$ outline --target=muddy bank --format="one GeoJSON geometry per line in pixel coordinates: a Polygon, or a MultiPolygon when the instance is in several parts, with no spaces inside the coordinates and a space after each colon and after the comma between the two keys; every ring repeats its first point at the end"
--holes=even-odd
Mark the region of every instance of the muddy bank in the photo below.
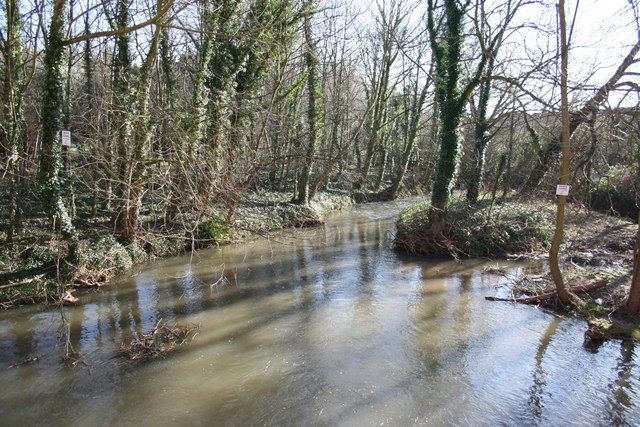
{"type": "Polygon", "coordinates": [[[548,254],[545,250],[539,250],[525,255],[521,254],[517,258],[540,259],[544,266],[537,274],[526,274],[514,279],[510,291],[511,295],[500,299],[541,306],[562,315],[582,317],[588,322],[589,328],[585,335],[585,346],[594,348],[611,338],[639,340],[640,336],[640,319],[625,314],[624,306],[628,297],[633,267],[633,250],[638,226],[627,219],[592,211],[572,203],[568,207],[564,242],[560,254],[560,264],[566,286],[582,299],[583,304],[579,306],[564,306],[557,297],[553,280],[546,267],[548,254]]]}

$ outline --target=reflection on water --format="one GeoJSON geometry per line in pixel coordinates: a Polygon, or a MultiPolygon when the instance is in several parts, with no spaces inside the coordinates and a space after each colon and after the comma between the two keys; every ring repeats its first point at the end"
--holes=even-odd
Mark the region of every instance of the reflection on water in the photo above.
{"type": "MultiPolygon", "coordinates": [[[[334,424],[357,425],[449,423],[462,424],[636,424],[640,422],[638,356],[631,343],[610,342],[594,355],[581,349],[583,323],[559,318],[534,308],[486,301],[483,297],[494,292],[506,279],[483,272],[484,261],[423,260],[391,251],[393,220],[402,204],[374,204],[359,207],[330,221],[324,228],[281,233],[273,237],[153,263],[99,291],[82,295],[83,305],[64,309],[27,307],[0,314],[0,424],[94,425],[121,424],[334,424]],[[161,360],[133,365],[114,356],[117,346],[137,332],[149,330],[161,318],[168,322],[198,322],[202,329],[190,346],[161,360]],[[61,358],[60,332],[91,366],[68,369],[61,358]],[[8,367],[37,356],[38,362],[8,367]]],[[[502,266],[515,274],[528,266],[504,262],[502,266]]]]}

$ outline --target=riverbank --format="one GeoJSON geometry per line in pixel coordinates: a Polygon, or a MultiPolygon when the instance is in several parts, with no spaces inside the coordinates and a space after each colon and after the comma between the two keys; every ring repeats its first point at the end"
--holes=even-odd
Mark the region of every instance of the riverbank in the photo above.
{"type": "Polygon", "coordinates": [[[482,200],[475,204],[469,204],[462,198],[453,200],[448,208],[444,228],[441,235],[435,235],[431,232],[429,216],[430,202],[426,201],[411,207],[402,212],[397,223],[397,231],[394,243],[396,249],[419,255],[482,258],[510,258],[543,250],[549,242],[553,232],[553,224],[550,220],[553,216],[553,205],[538,201],[509,200],[495,204],[488,200],[482,200]]]}
{"type": "Polygon", "coordinates": [[[176,418],[187,424],[217,422],[235,425],[272,424],[336,425],[405,425],[414,423],[518,425],[537,420],[542,424],[594,423],[608,425],[622,419],[631,424],[640,419],[640,407],[627,405],[639,401],[638,352],[633,343],[610,342],[593,355],[581,348],[585,322],[514,304],[489,302],[483,298],[508,281],[507,276],[492,276],[486,269],[498,267],[511,277],[537,263],[468,259],[458,261],[409,256],[392,250],[392,234],[399,211],[413,202],[404,201],[359,205],[348,213],[327,219],[327,227],[278,233],[276,239],[256,238],[240,243],[146,264],[96,292],[79,293],[80,303],[63,308],[34,306],[0,312],[0,383],[12,385],[0,389],[4,424],[84,425],[89,418],[113,424],[159,424],[176,418]],[[162,335],[151,345],[149,338],[158,328],[162,325],[201,325],[193,341],[149,362],[146,356],[167,345],[162,335]],[[69,370],[63,356],[68,346],[87,363],[69,370]],[[132,361],[119,356],[123,346],[141,341],[143,351],[123,356],[144,356],[132,361]]]}
{"type": "MultiPolygon", "coordinates": [[[[585,304],[578,306],[568,306],[561,304],[555,293],[555,287],[552,277],[546,269],[540,274],[528,274],[518,278],[513,282],[512,297],[521,301],[538,305],[562,315],[580,317],[587,321],[589,328],[585,333],[585,347],[596,348],[608,339],[625,339],[640,340],[640,318],[627,316],[624,308],[629,294],[633,268],[633,251],[638,225],[627,219],[592,211],[569,204],[567,215],[566,234],[560,256],[560,264],[566,286],[574,291],[585,304]]],[[[541,259],[547,259],[548,253],[539,251],[532,256],[541,259]]]]}
{"type": "Polygon", "coordinates": [[[153,216],[153,212],[145,212],[143,229],[147,231],[140,235],[135,243],[125,246],[117,242],[107,217],[77,218],[80,237],[74,260],[69,255],[69,249],[66,242],[51,234],[45,221],[41,218],[31,218],[25,221],[24,233],[12,244],[0,246],[0,310],[26,304],[72,302],[74,298],[72,293],[77,288],[100,287],[113,277],[130,269],[134,266],[154,259],[174,256],[191,250],[237,242],[258,235],[264,235],[283,228],[316,226],[323,223],[325,215],[345,208],[353,204],[351,197],[343,193],[320,192],[308,207],[289,203],[291,195],[287,193],[264,192],[259,194],[250,194],[239,204],[234,220],[230,223],[220,220],[221,216],[197,220],[183,218],[168,226],[164,220],[153,216]]]}
{"type": "MultiPolygon", "coordinates": [[[[567,206],[564,242],[560,252],[560,266],[567,287],[573,290],[585,303],[580,307],[562,305],[556,296],[554,283],[546,264],[538,272],[511,278],[509,286],[509,296],[487,297],[493,300],[511,301],[542,306],[560,314],[585,318],[590,323],[590,331],[602,340],[610,337],[640,339],[639,319],[625,317],[623,307],[628,296],[633,266],[633,249],[638,225],[627,219],[593,211],[571,202],[567,206]]],[[[484,257],[496,259],[546,260],[554,229],[555,204],[550,201],[533,201],[510,200],[492,206],[487,200],[472,206],[459,199],[450,205],[443,235],[438,242],[429,232],[428,202],[416,205],[404,211],[400,216],[395,243],[397,249],[417,254],[460,257],[484,257]]]]}

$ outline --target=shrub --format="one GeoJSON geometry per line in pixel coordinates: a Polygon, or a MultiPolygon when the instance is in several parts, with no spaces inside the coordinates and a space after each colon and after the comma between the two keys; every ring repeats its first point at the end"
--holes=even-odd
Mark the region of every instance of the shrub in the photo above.
{"type": "Polygon", "coordinates": [[[617,166],[611,168],[608,174],[603,178],[592,188],[590,193],[591,199],[591,205],[593,209],[604,212],[612,212],[622,216],[628,217],[634,221],[638,219],[637,191],[636,186],[636,175],[634,170],[617,166]]]}
{"type": "Polygon", "coordinates": [[[221,244],[230,241],[231,229],[228,224],[219,219],[215,218],[201,223],[198,226],[196,232],[196,240],[205,241],[209,243],[221,244]]]}
{"type": "Polygon", "coordinates": [[[113,273],[121,272],[132,267],[133,261],[131,256],[125,247],[118,242],[113,236],[101,236],[97,241],[93,241],[84,240],[79,243],[76,253],[77,267],[92,271],[109,271],[113,273]]]}

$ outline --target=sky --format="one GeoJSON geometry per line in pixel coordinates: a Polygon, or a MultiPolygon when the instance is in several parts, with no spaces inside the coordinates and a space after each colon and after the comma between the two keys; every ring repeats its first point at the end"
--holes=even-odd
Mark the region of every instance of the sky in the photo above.
{"type": "MultiPolygon", "coordinates": [[[[629,5],[629,0],[565,0],[567,25],[571,26],[575,16],[575,22],[571,36],[571,47],[569,59],[569,75],[570,85],[580,90],[571,91],[575,101],[583,100],[597,88],[606,82],[638,38],[635,21],[629,5]]],[[[529,26],[535,25],[544,28],[546,32],[539,29],[520,30],[511,38],[513,49],[522,51],[522,46],[526,45],[528,49],[555,50],[557,45],[556,39],[557,15],[556,0],[543,0],[539,3],[526,5],[519,10],[513,22],[513,26],[525,24],[529,26]]],[[[426,0],[405,0],[412,5],[411,22],[418,23],[425,21],[426,0]]],[[[620,102],[625,106],[636,105],[640,101],[636,95],[630,96],[620,92],[611,95],[609,101],[612,106],[620,102]]],[[[376,0],[351,0],[350,3],[359,9],[371,13],[376,11],[376,0]]],[[[488,11],[496,4],[504,3],[504,0],[487,0],[484,5],[488,11]]],[[[365,12],[361,19],[364,26],[372,17],[365,12]]],[[[633,69],[640,73],[640,66],[636,65],[633,69]]],[[[555,93],[548,93],[550,97],[560,97],[555,93]]],[[[640,83],[637,75],[632,80],[640,83]]],[[[509,54],[517,56],[518,52],[509,54]]]]}

